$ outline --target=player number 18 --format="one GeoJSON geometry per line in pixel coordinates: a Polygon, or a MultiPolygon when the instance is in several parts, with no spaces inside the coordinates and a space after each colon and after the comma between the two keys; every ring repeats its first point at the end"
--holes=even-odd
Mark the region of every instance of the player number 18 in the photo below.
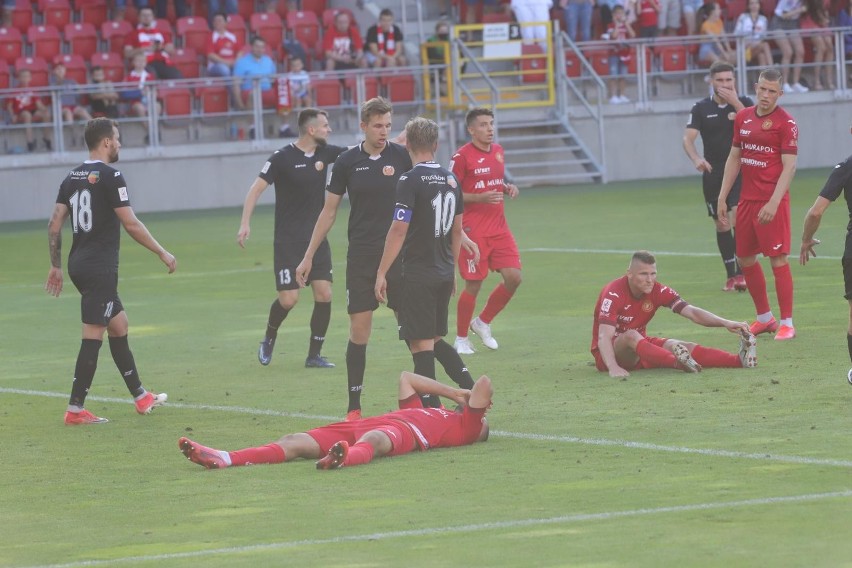
{"type": "Polygon", "coordinates": [[[76,234],[81,229],[85,232],[91,231],[93,222],[91,204],[91,192],[87,189],[75,192],[70,199],[73,230],[76,234]]]}

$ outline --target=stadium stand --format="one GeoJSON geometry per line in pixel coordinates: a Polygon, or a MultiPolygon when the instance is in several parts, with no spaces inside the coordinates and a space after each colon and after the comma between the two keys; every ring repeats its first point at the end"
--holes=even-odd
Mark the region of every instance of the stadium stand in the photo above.
{"type": "Polygon", "coordinates": [[[94,26],[99,27],[108,20],[108,8],[106,0],[75,0],[75,6],[77,13],[78,21],[92,23],[94,26]]]}
{"type": "Polygon", "coordinates": [[[211,32],[206,20],[198,17],[190,16],[177,19],[176,27],[177,36],[180,41],[180,46],[186,48],[191,48],[195,50],[199,53],[204,53],[210,40],[211,32]]]}
{"type": "Polygon", "coordinates": [[[11,83],[9,66],[4,59],[0,59],[0,90],[9,88],[11,83]]]}
{"type": "Polygon", "coordinates": [[[36,25],[28,27],[27,34],[27,41],[30,47],[30,54],[34,57],[38,57],[51,60],[62,52],[62,37],[57,27],[51,26],[36,25]]]}
{"type": "Polygon", "coordinates": [[[78,54],[87,60],[98,51],[99,41],[98,35],[94,25],[88,22],[68,23],[64,29],[64,36],[69,48],[68,51],[73,54],[78,54]]]}
{"type": "Polygon", "coordinates": [[[91,60],[91,67],[100,66],[104,69],[105,79],[111,82],[121,82],[125,74],[125,66],[122,56],[117,53],[111,51],[109,52],[99,52],[94,54],[91,60]]]}
{"type": "Polygon", "coordinates": [[[54,65],[61,63],[66,67],[66,78],[75,80],[80,85],[88,83],[86,61],[81,55],[75,54],[60,54],[53,61],[54,65]]]}
{"type": "Polygon", "coordinates": [[[0,58],[8,64],[13,64],[16,60],[24,55],[24,41],[21,33],[16,27],[10,27],[6,28],[0,28],[0,58]]]}
{"type": "Polygon", "coordinates": [[[26,33],[29,28],[35,23],[34,18],[34,12],[30,3],[29,0],[15,0],[14,6],[11,11],[11,27],[15,28],[22,34],[26,33]]]}
{"type": "Polygon", "coordinates": [[[22,69],[29,69],[32,75],[31,85],[34,87],[48,86],[49,82],[49,67],[46,60],[40,57],[21,57],[16,60],[14,64],[16,72],[22,69]]]}
{"type": "Polygon", "coordinates": [[[71,14],[71,5],[69,0],[39,0],[38,5],[38,9],[42,17],[42,24],[55,26],[59,28],[64,26],[68,23],[72,21],[71,14]]]}
{"type": "Polygon", "coordinates": [[[415,79],[413,75],[405,73],[382,76],[382,84],[385,89],[387,98],[392,102],[412,102],[418,99],[417,88],[415,79]]]}
{"type": "Polygon", "coordinates": [[[301,0],[300,7],[302,11],[309,11],[314,12],[319,19],[327,7],[327,3],[326,0],[301,0]]]}
{"type": "Polygon", "coordinates": [[[123,54],[123,47],[126,41],[127,36],[132,32],[133,27],[128,21],[124,20],[116,21],[115,20],[103,22],[101,26],[101,39],[106,43],[108,50],[119,54],[123,54]]]}
{"type": "Polygon", "coordinates": [[[230,14],[228,17],[226,29],[234,34],[241,45],[246,45],[248,36],[246,23],[244,18],[239,14],[230,14]]]}
{"type": "Polygon", "coordinates": [[[263,12],[252,14],[250,18],[250,28],[253,33],[263,38],[272,49],[274,53],[273,59],[280,59],[282,46],[284,37],[284,25],[280,16],[276,13],[263,12]]]}
{"type": "Polygon", "coordinates": [[[322,23],[324,29],[328,28],[334,24],[334,19],[337,14],[341,12],[347,13],[349,15],[352,28],[353,27],[357,27],[357,20],[352,10],[344,7],[338,7],[334,8],[328,8],[322,11],[322,23]]]}
{"type": "Polygon", "coordinates": [[[319,20],[316,13],[312,11],[290,11],[287,16],[287,28],[291,31],[293,39],[301,44],[305,51],[308,59],[305,63],[306,69],[311,70],[313,62],[323,58],[322,47],[320,36],[320,27],[319,20]]]}
{"type": "Polygon", "coordinates": [[[176,68],[180,71],[184,78],[198,78],[200,75],[200,66],[197,51],[192,48],[189,47],[176,49],[170,57],[170,65],[176,68]]]}

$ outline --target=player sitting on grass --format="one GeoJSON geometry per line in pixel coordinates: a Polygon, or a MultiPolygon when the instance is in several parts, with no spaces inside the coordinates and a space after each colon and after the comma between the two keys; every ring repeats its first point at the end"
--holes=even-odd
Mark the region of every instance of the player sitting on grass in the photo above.
{"type": "Polygon", "coordinates": [[[595,310],[591,349],[598,371],[608,371],[611,377],[627,377],[630,370],[654,368],[675,368],[690,372],[700,372],[703,367],[756,367],[756,340],[749,330],[748,324],[725,319],[685,302],[676,291],[656,281],[657,274],[655,257],[646,250],[633,253],[626,275],[607,284],[600,293],[595,310]],[[740,335],[739,353],[735,354],[679,340],[646,336],[646,327],[659,307],[665,307],[700,325],[707,327],[722,327],[740,335]]]}
{"type": "Polygon", "coordinates": [[[402,373],[399,382],[398,401],[400,410],[355,421],[333,423],[301,433],[289,434],[268,445],[229,452],[206,447],[184,437],[179,439],[179,447],[188,459],[209,469],[258,464],[275,464],[300,458],[313,459],[323,457],[316,462],[317,469],[331,469],[368,463],[376,457],[401,455],[417,450],[423,451],[435,448],[461,446],[488,440],[489,428],[485,414],[490,405],[493,391],[490,379],[483,375],[475,383],[471,390],[450,387],[434,380],[407,371],[402,373]],[[449,398],[461,406],[455,413],[442,408],[424,408],[419,397],[427,394],[449,398]]]}

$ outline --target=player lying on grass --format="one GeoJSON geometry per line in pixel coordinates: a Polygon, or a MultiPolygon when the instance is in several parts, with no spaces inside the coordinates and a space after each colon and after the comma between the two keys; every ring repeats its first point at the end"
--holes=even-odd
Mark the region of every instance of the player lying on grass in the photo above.
{"type": "Polygon", "coordinates": [[[591,350],[598,370],[615,377],[627,377],[630,370],[656,368],[675,368],[690,372],[700,372],[703,367],[756,367],[756,340],[749,330],[748,324],[725,319],[688,303],[674,290],[657,282],[656,260],[647,250],[633,253],[626,275],[607,284],[600,293],[595,310],[591,350]],[[646,336],[646,327],[659,307],[664,307],[700,325],[707,327],[722,327],[740,335],[739,354],[734,354],[680,340],[646,336]]]}
{"type": "Polygon", "coordinates": [[[179,448],[189,460],[210,469],[247,465],[281,463],[299,458],[312,459],[323,457],[316,462],[317,469],[331,469],[368,463],[376,457],[401,455],[417,450],[423,451],[435,448],[461,446],[487,440],[489,429],[485,414],[491,403],[493,391],[490,379],[483,375],[475,383],[471,390],[450,387],[431,379],[405,371],[400,375],[398,397],[400,410],[355,421],[334,423],[301,433],[289,434],[268,445],[229,452],[206,447],[184,437],[179,440],[179,448]],[[442,408],[424,408],[419,397],[426,394],[444,397],[452,400],[460,406],[455,413],[442,408]]]}

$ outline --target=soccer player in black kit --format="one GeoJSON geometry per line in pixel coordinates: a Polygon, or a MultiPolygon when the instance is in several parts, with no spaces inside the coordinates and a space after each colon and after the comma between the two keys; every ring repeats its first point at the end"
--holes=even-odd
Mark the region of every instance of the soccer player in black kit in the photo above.
{"type": "MultiPolygon", "coordinates": [[[[433,161],[438,139],[438,124],[431,120],[417,116],[406,124],[406,146],[414,164],[413,168],[401,176],[397,185],[395,208],[391,225],[387,234],[383,253],[377,272],[374,292],[378,302],[386,302],[388,286],[387,273],[397,258],[402,258],[402,284],[398,311],[401,337],[408,341],[414,364],[414,373],[435,379],[435,345],[448,332],[448,313],[450,300],[455,290],[455,261],[461,248],[463,203],[460,184],[451,172],[433,161]]],[[[428,394],[423,406],[437,406],[441,402],[428,394]]]]}
{"type": "MultiPolygon", "coordinates": [[[[258,349],[258,359],[263,366],[270,363],[279,327],[298,301],[300,288],[295,271],[307,248],[315,222],[323,206],[326,177],[330,166],[346,148],[327,144],[328,137],[331,132],[326,111],[310,108],[301,111],[298,118],[299,138],[294,142],[274,152],[266,162],[248,192],[244,204],[237,243],[243,248],[250,235],[250,220],[258,199],[270,184],[275,185],[274,272],[278,296],[271,306],[265,336],[258,349]]],[[[330,368],[336,366],[320,354],[330,321],[331,303],[332,265],[330,247],[323,238],[317,250],[317,260],[307,279],[313,289],[314,307],[310,325],[311,335],[305,367],[330,368]]]]}
{"type": "MultiPolygon", "coordinates": [[[[800,264],[805,265],[808,261],[810,256],[816,256],[814,247],[821,243],[814,236],[819,227],[823,215],[829,206],[833,202],[843,193],[846,200],[850,220],[847,226],[847,231],[842,259],[842,265],[845,288],[845,297],[849,303],[850,311],[847,333],[847,343],[850,360],[852,360],[852,156],[848,156],[846,160],[836,165],[816,200],[807,213],[804,222],[800,253],[800,264]]],[[[847,381],[852,385],[852,368],[847,373],[847,381]]]]}
{"type": "Polygon", "coordinates": [[[714,95],[698,102],[693,106],[683,139],[683,148],[697,170],[702,172],[703,191],[708,214],[715,221],[717,242],[727,274],[724,291],[746,291],[745,280],[736,261],[735,249],[734,222],[740,191],[740,177],[737,178],[727,200],[730,216],[730,228],[726,227],[718,217],[716,209],[724,172],[724,167],[732,145],[734,119],[738,110],[755,105],[748,96],[738,96],[735,89],[734,67],[728,63],[719,61],[710,66],[710,76],[714,95]],[[700,133],[704,148],[704,158],[699,155],[695,146],[695,140],[700,133]]]}
{"type": "MultiPolygon", "coordinates": [[[[350,201],[346,283],[350,331],[346,355],[348,399],[347,421],[361,418],[361,394],[366,366],[366,349],[371,334],[373,312],[379,305],[374,292],[376,275],[388,230],[392,221],[396,196],[396,185],[401,175],[412,167],[411,159],[403,146],[389,139],[392,125],[392,107],[387,100],[377,97],[367,101],[361,106],[360,125],[365,137],[363,142],[340,155],[333,168],[327,189],[325,204],[319,216],[304,258],[296,270],[297,278],[303,286],[314,262],[314,257],[332,226],[344,194],[348,192],[350,201]]],[[[436,347],[436,356],[453,379],[463,388],[471,388],[473,381],[454,349],[447,343],[436,347]]],[[[395,310],[399,307],[396,293],[401,276],[399,262],[388,270],[388,307],[395,310]]]]}
{"type": "Polygon", "coordinates": [[[104,332],[108,333],[110,350],[114,361],[135,401],[136,412],[145,415],[168,400],[166,394],[149,392],[142,386],[133,356],[128,345],[128,320],[117,291],[120,233],[120,225],[140,244],[155,253],[172,274],[176,268],[176,258],[162,247],[135,215],[131,206],[126,183],[121,172],[108,165],[118,161],[121,144],[117,122],[107,118],[97,118],[88,122],[84,135],[89,152],[89,159],[72,170],[61,184],[48,229],[51,268],[45,286],[47,292],[58,298],[63,287],[61,236],[63,223],[70,215],[74,237],[68,260],[68,275],[81,295],[82,340],[76,364],[70,399],[64,418],[66,426],[109,422],[106,418],[98,417],[83,407],[93,380],[104,332]]]}

